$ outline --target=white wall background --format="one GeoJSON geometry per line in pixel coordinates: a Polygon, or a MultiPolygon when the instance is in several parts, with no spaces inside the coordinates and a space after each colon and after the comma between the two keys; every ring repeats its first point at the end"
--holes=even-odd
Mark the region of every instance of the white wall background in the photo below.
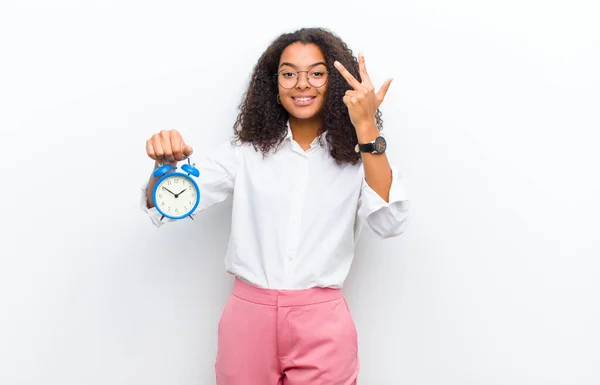
{"type": "Polygon", "coordinates": [[[230,226],[228,203],[205,213],[200,220],[179,222],[156,230],[138,208],[139,188],[151,171],[152,161],[145,157],[145,139],[163,128],[178,128],[199,156],[230,135],[238,104],[255,61],[277,34],[304,26],[325,26],[342,36],[354,50],[364,50],[371,77],[380,85],[389,75],[395,79],[382,108],[392,157],[406,175],[412,202],[412,220],[406,234],[383,242],[366,229],[345,289],[358,328],[362,367],[359,384],[461,385],[600,384],[600,172],[600,115],[600,4],[594,0],[415,1],[392,4],[385,1],[291,2],[261,0],[248,2],[56,1],[3,1],[0,8],[0,172],[0,205],[2,212],[0,255],[0,385],[115,385],[214,384],[213,364],[216,345],[216,325],[233,280],[225,273],[222,259],[230,226]]]}

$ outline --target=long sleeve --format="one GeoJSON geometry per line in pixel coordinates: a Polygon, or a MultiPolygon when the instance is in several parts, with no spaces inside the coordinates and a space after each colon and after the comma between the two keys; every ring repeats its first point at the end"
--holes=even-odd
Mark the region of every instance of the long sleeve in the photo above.
{"type": "Polygon", "coordinates": [[[408,222],[409,212],[409,203],[405,184],[401,174],[396,167],[392,164],[392,182],[389,194],[389,202],[387,202],[378,195],[368,184],[363,175],[363,178],[359,200],[357,216],[361,223],[365,221],[372,230],[382,238],[389,238],[399,235],[404,232],[408,222]]]}
{"type": "MultiPolygon", "coordinates": [[[[236,175],[240,161],[240,154],[239,147],[227,141],[218,147],[208,156],[201,159],[195,166],[200,171],[200,176],[195,179],[198,185],[200,192],[200,201],[197,207],[191,215],[194,217],[204,210],[224,201],[233,194],[236,175]]],[[[166,217],[161,219],[162,215],[155,207],[149,208],[147,204],[146,189],[149,181],[146,181],[141,187],[140,207],[149,217],[154,225],[159,227],[166,223],[175,221],[166,217]]]]}

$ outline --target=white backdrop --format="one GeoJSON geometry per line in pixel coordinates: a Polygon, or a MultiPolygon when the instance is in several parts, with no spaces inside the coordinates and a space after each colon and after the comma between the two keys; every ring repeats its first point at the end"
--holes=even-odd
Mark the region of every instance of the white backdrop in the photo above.
{"type": "Polygon", "coordinates": [[[255,61],[275,36],[302,26],[324,26],[341,35],[355,51],[364,51],[371,76],[378,85],[390,76],[395,78],[382,108],[391,159],[399,165],[407,180],[413,213],[405,235],[381,241],[368,229],[363,233],[345,290],[358,328],[361,363],[359,384],[462,385],[600,384],[600,228],[599,129],[600,7],[598,1],[424,1],[392,3],[381,1],[310,2],[256,1],[239,2],[65,1],[4,1],[0,7],[0,94],[1,163],[0,204],[3,214],[0,249],[0,385],[212,385],[216,345],[216,325],[233,279],[224,272],[223,260],[230,223],[230,202],[210,210],[195,222],[187,220],[156,229],[139,208],[139,188],[149,175],[153,162],[145,156],[145,139],[161,129],[177,128],[195,149],[194,160],[230,135],[237,108],[255,61]]]}

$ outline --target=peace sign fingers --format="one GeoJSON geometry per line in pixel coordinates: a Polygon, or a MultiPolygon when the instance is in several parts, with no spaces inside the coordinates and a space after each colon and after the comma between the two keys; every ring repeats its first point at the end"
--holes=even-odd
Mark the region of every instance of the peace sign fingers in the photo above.
{"type": "Polygon", "coordinates": [[[358,58],[359,72],[362,82],[360,82],[339,62],[335,60],[334,65],[342,76],[353,89],[346,91],[343,101],[346,105],[352,122],[356,128],[372,125],[378,108],[382,103],[391,83],[391,79],[388,79],[376,93],[369,75],[367,71],[364,55],[360,53],[358,58]]]}

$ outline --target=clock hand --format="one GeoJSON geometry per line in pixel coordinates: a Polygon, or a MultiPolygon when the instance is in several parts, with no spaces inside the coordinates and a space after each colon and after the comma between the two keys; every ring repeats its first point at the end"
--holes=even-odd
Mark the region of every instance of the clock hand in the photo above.
{"type": "Polygon", "coordinates": [[[162,188],[166,190],[175,196],[176,198],[177,196],[178,195],[174,193],[167,188],[165,187],[162,188]]]}
{"type": "Polygon", "coordinates": [[[177,194],[174,194],[174,197],[177,198],[178,198],[178,196],[182,194],[186,189],[183,190],[177,194]]]}

